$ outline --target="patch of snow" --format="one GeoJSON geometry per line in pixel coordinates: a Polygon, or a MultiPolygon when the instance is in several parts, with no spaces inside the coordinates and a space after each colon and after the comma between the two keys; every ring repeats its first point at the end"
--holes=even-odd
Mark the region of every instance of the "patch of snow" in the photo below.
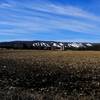
{"type": "Polygon", "coordinates": [[[57,46],[57,44],[55,43],[53,43],[53,46],[57,46]]]}
{"type": "Polygon", "coordinates": [[[65,45],[63,43],[59,43],[60,47],[61,46],[65,45]]]}
{"type": "Polygon", "coordinates": [[[37,42],[38,43],[33,43],[33,46],[39,46],[41,45],[37,42]]]}
{"type": "Polygon", "coordinates": [[[78,47],[83,47],[85,46],[81,43],[76,43],[72,42],[74,43],[69,43],[68,45],[69,47],[73,47],[80,48],[78,47]]]}
{"type": "Polygon", "coordinates": [[[61,47],[59,44],[55,43],[54,42],[52,46],[59,47],[61,47]]]}
{"type": "Polygon", "coordinates": [[[37,42],[38,43],[33,43],[34,48],[36,46],[48,47],[50,47],[50,45],[46,43],[42,42],[41,43],[37,42]]]}
{"type": "Polygon", "coordinates": [[[40,46],[49,47],[50,47],[50,45],[46,43],[42,42],[41,44],[43,44],[40,46]]]}
{"type": "Polygon", "coordinates": [[[34,46],[35,46],[35,44],[31,44],[34,46]]]}
{"type": "Polygon", "coordinates": [[[89,43],[85,44],[88,46],[92,46],[93,45],[89,43]]]}

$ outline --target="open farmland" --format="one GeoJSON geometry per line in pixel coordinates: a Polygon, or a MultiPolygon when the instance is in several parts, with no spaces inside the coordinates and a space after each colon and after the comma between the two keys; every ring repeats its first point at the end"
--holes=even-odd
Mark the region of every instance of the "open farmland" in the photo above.
{"type": "Polygon", "coordinates": [[[18,50],[0,50],[0,100],[100,100],[100,52],[98,51],[48,51],[18,50]]]}

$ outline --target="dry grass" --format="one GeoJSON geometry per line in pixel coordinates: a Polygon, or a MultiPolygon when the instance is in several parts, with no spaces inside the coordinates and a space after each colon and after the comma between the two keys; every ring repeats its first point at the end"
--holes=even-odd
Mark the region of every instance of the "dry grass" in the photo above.
{"type": "Polygon", "coordinates": [[[0,100],[4,100],[4,96],[7,100],[18,100],[19,97],[19,100],[99,100],[100,98],[100,52],[98,51],[42,51],[22,50],[0,50],[0,95],[1,99],[0,100]],[[16,97],[16,99],[13,98],[16,97]]]}

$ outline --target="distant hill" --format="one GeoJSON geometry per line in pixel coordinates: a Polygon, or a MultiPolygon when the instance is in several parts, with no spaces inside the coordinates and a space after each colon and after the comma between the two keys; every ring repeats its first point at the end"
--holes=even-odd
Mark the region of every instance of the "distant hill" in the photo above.
{"type": "Polygon", "coordinates": [[[49,41],[14,41],[10,42],[0,42],[0,48],[13,49],[27,49],[42,50],[100,50],[100,43],[96,43],[82,42],[63,42],[49,41]]]}

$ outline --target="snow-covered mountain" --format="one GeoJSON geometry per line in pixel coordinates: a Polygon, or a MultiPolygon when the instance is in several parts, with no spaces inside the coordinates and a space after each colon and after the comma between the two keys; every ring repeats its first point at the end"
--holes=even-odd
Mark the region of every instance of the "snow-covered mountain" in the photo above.
{"type": "Polygon", "coordinates": [[[66,47],[80,48],[82,48],[89,47],[93,45],[92,43],[87,43],[73,42],[48,42],[44,41],[44,42],[43,42],[38,41],[34,43],[33,41],[33,45],[32,43],[33,47],[39,47],[37,46],[44,47],[51,47],[51,46],[59,48],[63,46],[66,47]]]}
{"type": "Polygon", "coordinates": [[[68,47],[75,47],[76,48],[85,47],[82,43],[78,43],[74,42],[72,43],[68,43],[68,47]]]}
{"type": "Polygon", "coordinates": [[[44,46],[42,47],[49,47],[51,46],[47,43],[41,42],[37,42],[32,44],[34,48],[35,47],[40,46],[40,47],[44,46]]]}
{"type": "Polygon", "coordinates": [[[57,49],[59,49],[64,48],[65,50],[69,49],[67,50],[96,50],[96,49],[100,50],[100,43],[91,43],[87,42],[87,43],[82,42],[84,43],[80,42],[63,42],[49,41],[13,41],[11,42],[1,42],[0,44],[0,48],[12,48],[17,49],[15,48],[20,49],[20,48],[23,49],[47,49],[51,50],[52,48],[57,49]]]}

